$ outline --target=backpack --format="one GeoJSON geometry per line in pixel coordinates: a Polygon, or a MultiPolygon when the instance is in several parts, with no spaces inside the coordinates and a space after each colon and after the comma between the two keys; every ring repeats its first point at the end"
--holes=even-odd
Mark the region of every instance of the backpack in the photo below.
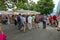
{"type": "Polygon", "coordinates": [[[20,16],[18,16],[17,19],[18,22],[21,22],[20,16]]]}
{"type": "Polygon", "coordinates": [[[35,18],[35,22],[39,22],[39,20],[37,16],[35,18]]]}

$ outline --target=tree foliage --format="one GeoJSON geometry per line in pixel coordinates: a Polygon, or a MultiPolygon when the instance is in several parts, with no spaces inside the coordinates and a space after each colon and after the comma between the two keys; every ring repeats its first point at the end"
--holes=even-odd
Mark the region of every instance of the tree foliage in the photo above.
{"type": "Polygon", "coordinates": [[[22,9],[27,10],[27,4],[22,2],[21,2],[17,4],[17,10],[18,10],[22,9]]]}
{"type": "Polygon", "coordinates": [[[28,10],[35,10],[36,7],[36,3],[32,1],[28,4],[28,10]]]}
{"type": "Polygon", "coordinates": [[[54,5],[53,0],[39,0],[36,6],[37,9],[35,10],[42,13],[40,14],[49,14],[53,11],[54,5]]]}
{"type": "Polygon", "coordinates": [[[11,0],[11,2],[14,2],[16,4],[17,8],[17,10],[23,9],[27,9],[27,4],[25,3],[28,3],[28,0],[11,0]]]}
{"type": "Polygon", "coordinates": [[[6,5],[4,0],[0,0],[0,11],[6,10],[6,6],[4,5],[6,5]]]}
{"type": "Polygon", "coordinates": [[[24,3],[28,2],[28,0],[11,0],[11,2],[13,2],[18,3],[16,2],[20,3],[22,1],[24,3]]]}
{"type": "MultiPolygon", "coordinates": [[[[29,3],[28,4],[28,0],[10,0],[10,1],[15,3],[17,7],[17,10],[23,9],[26,10],[38,11],[39,12],[42,14],[50,14],[53,10],[54,7],[53,0],[39,0],[37,4],[36,3],[32,1],[29,3]]],[[[5,1],[4,0],[0,0],[0,10],[6,10],[5,1]]]]}
{"type": "Polygon", "coordinates": [[[54,5],[53,0],[39,0],[37,4],[34,2],[32,1],[28,4],[27,8],[28,6],[28,10],[36,11],[41,13],[42,14],[49,14],[53,12],[54,5]]]}

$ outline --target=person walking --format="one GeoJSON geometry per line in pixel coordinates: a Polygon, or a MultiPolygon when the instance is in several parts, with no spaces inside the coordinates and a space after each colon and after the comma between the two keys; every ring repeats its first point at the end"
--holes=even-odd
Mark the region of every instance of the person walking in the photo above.
{"type": "Polygon", "coordinates": [[[49,25],[49,16],[47,16],[47,25],[49,25]]]}
{"type": "Polygon", "coordinates": [[[21,30],[22,26],[21,18],[19,17],[22,15],[19,14],[17,18],[18,30],[21,30]]]}
{"type": "Polygon", "coordinates": [[[53,16],[53,20],[54,22],[53,23],[56,28],[57,24],[57,19],[56,15],[53,16]]]}
{"type": "Polygon", "coordinates": [[[39,28],[39,15],[36,15],[35,18],[35,22],[36,28],[39,28]]]}
{"type": "Polygon", "coordinates": [[[26,30],[26,18],[24,14],[23,16],[23,32],[27,31],[26,30]]]}
{"type": "Polygon", "coordinates": [[[16,27],[17,23],[17,16],[15,16],[14,20],[14,24],[16,27]]]}
{"type": "Polygon", "coordinates": [[[32,15],[28,16],[28,29],[31,30],[32,28],[32,16],[30,16],[32,15]]]}
{"type": "Polygon", "coordinates": [[[52,28],[53,25],[53,21],[52,23],[53,19],[51,15],[49,18],[49,23],[52,28]]]}
{"type": "Polygon", "coordinates": [[[44,14],[42,19],[43,21],[43,29],[46,29],[46,22],[47,18],[45,14],[44,14]]]}
{"type": "Polygon", "coordinates": [[[35,24],[35,15],[33,15],[32,18],[32,25],[34,29],[36,25],[35,24]]]}

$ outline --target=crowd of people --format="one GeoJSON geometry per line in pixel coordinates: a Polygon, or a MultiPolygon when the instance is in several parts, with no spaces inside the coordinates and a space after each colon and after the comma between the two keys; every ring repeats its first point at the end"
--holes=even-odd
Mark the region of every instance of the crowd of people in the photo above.
{"type": "Polygon", "coordinates": [[[46,16],[45,14],[43,15],[40,14],[36,15],[27,15],[29,16],[19,14],[18,16],[15,16],[15,20],[14,24],[18,26],[18,30],[23,30],[25,33],[26,29],[31,30],[33,28],[39,28],[40,27],[39,24],[41,22],[43,22],[43,29],[46,29],[46,25],[48,25],[52,27],[58,27],[59,23],[58,19],[59,21],[59,16],[53,15],[55,16],[46,16]]]}
{"type": "Polygon", "coordinates": [[[60,14],[52,16],[47,16],[47,24],[51,26],[52,27],[56,27],[58,32],[59,30],[60,32],[60,14]]]}
{"type": "Polygon", "coordinates": [[[20,14],[18,16],[15,16],[15,20],[14,20],[15,22],[13,23],[18,26],[18,30],[22,30],[23,29],[23,31],[25,32],[27,28],[28,30],[31,30],[34,26],[35,28],[39,28],[38,24],[40,22],[39,17],[40,15],[28,15],[28,16],[22,15],[20,14]],[[21,29],[21,28],[23,28],[21,29]]]}
{"type": "MultiPolygon", "coordinates": [[[[41,21],[43,24],[43,29],[47,28],[46,27],[46,25],[48,25],[52,27],[59,27],[59,24],[60,20],[59,22],[60,17],[60,13],[59,15],[50,16],[49,14],[48,16],[44,14],[44,15],[39,14],[37,15],[24,15],[18,14],[20,15],[14,15],[14,25],[17,26],[18,30],[23,30],[25,33],[26,29],[31,30],[33,28],[39,28],[40,27],[39,24],[41,21]]],[[[4,24],[8,24],[8,16],[4,16],[4,18],[2,15],[2,23],[4,24]]]]}
{"type": "MultiPolygon", "coordinates": [[[[39,25],[41,21],[43,24],[43,29],[46,29],[46,25],[48,25],[52,27],[56,27],[59,32],[60,30],[60,13],[59,15],[49,16],[44,15],[46,14],[42,15],[41,14],[35,15],[26,15],[28,16],[24,15],[18,14],[20,15],[15,15],[14,18],[14,25],[17,26],[17,29],[22,32],[26,32],[28,29],[30,31],[34,28],[38,28],[38,30],[40,26],[39,25]]],[[[0,28],[0,40],[4,39],[5,40],[6,40],[6,34],[4,34],[1,27],[0,28]],[[2,36],[4,37],[1,37],[2,36]]],[[[8,21],[8,17],[6,15],[3,19],[3,23],[6,21],[7,23],[8,21]],[[4,21],[4,20],[5,20],[5,21],[4,21]]]]}

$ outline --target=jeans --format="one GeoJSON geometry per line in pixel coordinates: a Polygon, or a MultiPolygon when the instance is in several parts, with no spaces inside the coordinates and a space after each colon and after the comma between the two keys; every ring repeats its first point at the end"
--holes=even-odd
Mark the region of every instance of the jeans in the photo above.
{"type": "Polygon", "coordinates": [[[22,25],[19,21],[18,26],[18,30],[21,30],[22,26],[22,25]]]}
{"type": "Polygon", "coordinates": [[[47,22],[43,21],[43,29],[46,29],[46,23],[47,22]]]}

